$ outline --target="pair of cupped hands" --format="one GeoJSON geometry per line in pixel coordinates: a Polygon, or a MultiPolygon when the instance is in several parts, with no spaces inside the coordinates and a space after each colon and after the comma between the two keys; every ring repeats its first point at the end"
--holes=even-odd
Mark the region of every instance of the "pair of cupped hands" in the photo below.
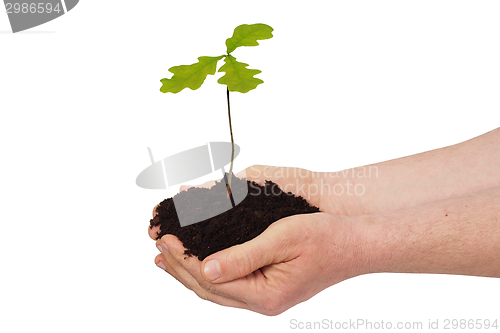
{"type": "MultiPolygon", "coordinates": [[[[156,256],[155,263],[201,298],[221,305],[246,309],[267,315],[277,315],[295,305],[308,299],[328,287],[349,278],[369,272],[369,264],[364,252],[362,237],[365,222],[360,217],[353,207],[348,208],[351,216],[345,215],[345,206],[339,197],[306,190],[313,180],[310,176],[297,177],[298,174],[309,174],[306,170],[293,168],[283,168],[257,165],[248,168],[239,174],[246,174],[247,179],[263,185],[266,179],[278,184],[281,188],[296,194],[299,189],[303,190],[302,196],[311,204],[319,208],[321,212],[287,217],[273,223],[261,234],[248,242],[214,253],[201,262],[197,257],[184,255],[185,248],[176,236],[168,234],[157,240],[156,244],[161,253],[156,256]]],[[[154,227],[148,231],[151,238],[156,240],[159,227],[154,227]]],[[[201,185],[200,187],[210,187],[214,182],[201,185]]],[[[182,186],[181,191],[186,190],[189,186],[182,186]]],[[[153,217],[157,214],[154,208],[153,217]]]]}
{"type": "MultiPolygon", "coordinates": [[[[339,172],[313,172],[303,169],[266,166],[253,166],[244,170],[245,177],[262,185],[268,180],[278,184],[283,191],[301,196],[311,204],[319,208],[321,212],[287,217],[273,223],[262,234],[247,242],[210,255],[201,262],[195,257],[185,257],[183,244],[173,235],[166,235],[156,242],[161,252],[155,259],[155,263],[202,298],[223,305],[246,309],[267,315],[276,315],[341,281],[363,274],[382,272],[454,274],[500,278],[500,175],[498,168],[500,161],[500,127],[470,140],[454,145],[372,165],[339,172]]],[[[150,236],[156,240],[158,228],[149,229],[150,236]]]]}

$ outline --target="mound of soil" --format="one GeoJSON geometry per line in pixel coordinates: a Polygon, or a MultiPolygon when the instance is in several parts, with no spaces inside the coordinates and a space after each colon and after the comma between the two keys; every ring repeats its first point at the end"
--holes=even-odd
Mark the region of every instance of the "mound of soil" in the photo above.
{"type": "Polygon", "coordinates": [[[157,215],[150,222],[150,227],[159,226],[156,240],[168,233],[178,237],[186,249],[185,254],[196,257],[201,261],[211,254],[252,239],[260,234],[275,221],[288,216],[299,214],[319,212],[317,207],[309,205],[305,198],[295,196],[291,192],[285,193],[273,181],[268,181],[262,186],[252,181],[237,178],[233,174],[232,181],[232,187],[245,186],[243,182],[247,182],[248,194],[241,202],[234,207],[218,215],[197,223],[181,227],[174,203],[183,202],[202,202],[204,206],[190,211],[191,215],[212,210],[216,210],[221,203],[217,199],[224,195],[227,199],[226,185],[223,180],[219,181],[210,189],[193,187],[161,202],[157,208],[157,215]],[[213,197],[213,200],[206,200],[207,194],[213,197]]]}

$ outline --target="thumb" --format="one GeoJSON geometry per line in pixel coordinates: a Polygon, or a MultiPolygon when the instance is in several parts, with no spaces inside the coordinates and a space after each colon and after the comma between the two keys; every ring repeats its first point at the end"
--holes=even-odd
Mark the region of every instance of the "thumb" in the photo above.
{"type": "MultiPolygon", "coordinates": [[[[300,241],[295,237],[291,237],[290,222],[287,223],[280,223],[289,218],[285,218],[272,224],[261,234],[255,238],[242,244],[236,245],[213,254],[204,259],[201,266],[201,273],[204,279],[212,283],[221,283],[234,280],[248,275],[262,267],[289,260],[294,258],[292,251],[297,248],[291,244],[300,241]],[[288,228],[282,228],[284,224],[288,224],[288,228]]],[[[298,235],[298,233],[294,232],[292,233],[298,235]]]]}

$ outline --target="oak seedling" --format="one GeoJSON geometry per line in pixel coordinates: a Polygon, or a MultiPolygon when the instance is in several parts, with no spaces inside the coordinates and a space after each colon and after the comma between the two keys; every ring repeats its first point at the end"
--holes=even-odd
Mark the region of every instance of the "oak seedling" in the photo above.
{"type": "Polygon", "coordinates": [[[265,40],[273,37],[272,33],[273,28],[265,24],[254,24],[250,25],[244,24],[235,28],[234,32],[232,37],[226,40],[226,54],[214,57],[208,56],[202,56],[198,58],[198,62],[190,65],[183,65],[171,67],[168,71],[174,74],[170,79],[166,78],[161,80],[163,86],[159,89],[163,93],[177,93],[186,88],[193,90],[198,89],[204,82],[208,75],[214,75],[216,71],[226,73],[216,82],[227,86],[226,91],[229,123],[232,147],[231,163],[227,183],[228,195],[231,196],[231,180],[234,156],[234,140],[232,130],[229,91],[236,92],[245,93],[256,88],[263,81],[253,76],[262,72],[260,70],[247,68],[248,64],[240,62],[230,54],[237,48],[243,46],[255,46],[259,45],[258,40],[265,40]],[[224,58],[224,64],[217,70],[218,62],[224,58]]]}

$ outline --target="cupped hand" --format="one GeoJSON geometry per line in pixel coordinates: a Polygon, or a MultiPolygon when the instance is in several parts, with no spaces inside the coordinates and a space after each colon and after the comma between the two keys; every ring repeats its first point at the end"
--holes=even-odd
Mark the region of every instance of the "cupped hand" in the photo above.
{"type": "MultiPolygon", "coordinates": [[[[328,287],[349,278],[368,272],[362,244],[362,235],[365,227],[359,218],[337,215],[336,207],[326,207],[327,201],[320,194],[308,193],[302,196],[311,204],[320,207],[321,213],[296,215],[282,219],[270,225],[262,234],[247,242],[212,254],[202,262],[196,257],[184,255],[185,248],[176,236],[166,235],[157,241],[157,247],[162,253],[155,258],[155,263],[203,299],[222,305],[246,309],[267,315],[276,315],[309,298],[328,287]]],[[[295,193],[301,187],[307,187],[313,180],[307,177],[295,177],[297,171],[302,169],[253,166],[245,170],[247,179],[263,184],[265,180],[272,180],[287,192],[295,193]]],[[[151,237],[156,240],[158,227],[148,230],[151,237]]],[[[199,187],[209,187],[214,183],[210,182],[199,187]]]]}
{"type": "Polygon", "coordinates": [[[223,250],[211,255],[201,262],[196,258],[184,255],[185,248],[176,236],[166,235],[156,242],[162,253],[155,258],[155,263],[203,299],[222,305],[246,309],[267,315],[277,315],[295,305],[308,299],[328,287],[344,280],[367,272],[365,256],[359,239],[361,227],[349,217],[342,217],[324,213],[315,213],[286,217],[272,224],[261,234],[248,242],[223,250]]]}

